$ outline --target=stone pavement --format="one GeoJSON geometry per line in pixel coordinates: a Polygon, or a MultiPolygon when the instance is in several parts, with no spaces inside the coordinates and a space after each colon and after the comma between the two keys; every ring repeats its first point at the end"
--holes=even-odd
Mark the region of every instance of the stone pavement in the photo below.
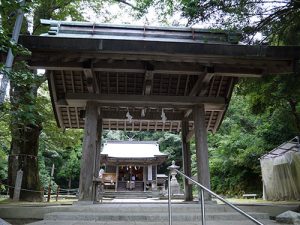
{"type": "MultiPolygon", "coordinates": [[[[29,225],[86,225],[137,225],[141,224],[146,225],[168,225],[168,208],[167,204],[147,204],[143,203],[125,204],[117,203],[115,204],[79,205],[74,206],[67,211],[61,212],[55,212],[49,213],[44,216],[44,220],[32,223],[29,225]]],[[[227,206],[214,204],[207,204],[205,208],[206,210],[206,215],[207,225],[248,225],[255,224],[243,216],[237,213],[227,206]]],[[[172,213],[173,225],[201,225],[201,208],[199,204],[172,204],[172,213]]],[[[266,225],[273,225],[278,224],[273,221],[269,220],[269,216],[267,213],[255,212],[247,212],[256,218],[266,225]]]]}
{"type": "MultiPolygon", "coordinates": [[[[71,225],[85,224],[89,225],[119,225],[123,224],[134,225],[141,224],[149,225],[168,224],[168,207],[166,199],[158,201],[151,199],[144,200],[138,199],[116,199],[108,201],[104,204],[97,204],[81,205],[83,204],[67,205],[38,203],[26,204],[4,204],[0,205],[0,217],[11,222],[13,224],[26,224],[31,222],[32,225],[50,225],[54,224],[71,225]]],[[[227,206],[218,204],[206,203],[205,207],[206,211],[207,225],[246,225],[254,224],[235,212],[227,206]]],[[[172,200],[173,225],[190,225],[201,224],[201,210],[200,205],[195,202],[184,203],[177,200],[172,200]]],[[[243,210],[258,218],[263,224],[270,225],[278,224],[273,221],[269,220],[269,216],[275,217],[279,214],[288,210],[294,210],[299,205],[257,204],[245,204],[238,206],[243,210]]]]}
{"type": "MultiPolygon", "coordinates": [[[[169,223],[167,222],[154,222],[136,221],[132,221],[128,222],[128,221],[124,222],[124,221],[120,222],[108,221],[41,221],[39,222],[32,223],[29,225],[169,225],[169,223]]],[[[208,221],[207,220],[206,225],[254,225],[254,223],[249,221],[237,221],[233,220],[235,221],[208,221]]],[[[201,221],[196,221],[198,222],[173,222],[172,225],[201,225],[201,221]]],[[[279,224],[275,222],[273,222],[269,220],[261,220],[261,222],[265,225],[287,225],[285,224],[279,224]]]]}

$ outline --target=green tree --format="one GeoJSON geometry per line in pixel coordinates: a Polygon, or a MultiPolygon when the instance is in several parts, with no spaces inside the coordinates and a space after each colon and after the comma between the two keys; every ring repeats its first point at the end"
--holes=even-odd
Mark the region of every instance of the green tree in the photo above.
{"type": "Polygon", "coordinates": [[[6,104],[2,105],[2,109],[0,112],[0,180],[4,180],[7,179],[7,165],[8,159],[9,147],[11,139],[10,131],[9,126],[9,122],[8,122],[10,118],[9,111],[9,105],[8,103],[4,103],[6,104]]]}
{"type": "MultiPolygon", "coordinates": [[[[23,63],[17,67],[15,66],[12,72],[8,74],[11,82],[10,96],[11,106],[10,113],[11,117],[10,128],[12,135],[8,166],[8,179],[9,185],[14,186],[17,170],[22,168],[24,171],[22,185],[23,188],[39,191],[41,187],[40,182],[38,168],[38,149],[40,145],[39,141],[39,137],[43,129],[43,123],[45,122],[38,111],[38,90],[46,79],[45,76],[40,76],[28,70],[23,63]]],[[[52,1],[38,0],[28,1],[23,8],[33,19],[33,34],[37,35],[44,32],[44,28],[40,26],[40,19],[53,19],[64,20],[68,18],[75,20],[84,20],[82,14],[84,7],[91,6],[94,10],[101,6],[102,2],[110,2],[106,1],[87,0],[83,1],[79,0],[73,1],[56,0],[52,1]]],[[[7,34],[11,32],[15,19],[14,17],[16,9],[20,7],[19,2],[17,1],[3,0],[0,10],[1,22],[1,37],[6,37],[1,42],[1,49],[6,50],[10,47],[14,47],[19,47],[8,41],[7,34]]],[[[21,191],[20,200],[36,201],[41,200],[41,195],[37,192],[31,192],[21,191]]],[[[27,34],[29,25],[24,21],[22,32],[27,34]]],[[[124,5],[125,1],[116,1],[124,5]]],[[[13,193],[11,188],[10,196],[11,198],[13,193]]]]}
{"type": "MultiPolygon", "coordinates": [[[[10,125],[12,136],[8,167],[8,179],[9,185],[14,186],[15,179],[17,170],[22,169],[24,173],[22,183],[22,188],[38,191],[40,190],[40,182],[38,170],[38,161],[37,161],[39,142],[39,136],[42,129],[42,125],[43,121],[39,113],[37,106],[37,97],[38,89],[45,80],[45,76],[40,76],[28,70],[25,65],[21,65],[17,67],[15,66],[13,71],[8,74],[11,82],[10,96],[11,108],[11,121],[10,125]]],[[[45,4],[43,4],[49,1],[33,1],[26,4],[25,9],[34,13],[34,19],[38,19],[38,13],[41,9],[49,11],[46,18],[50,18],[60,11],[60,6],[64,9],[67,5],[62,5],[57,1],[52,4],[56,4],[56,8],[51,7],[47,8],[45,4]]],[[[18,6],[17,4],[11,4],[11,1],[3,1],[3,4],[1,8],[2,30],[11,30],[12,26],[12,21],[11,16],[18,6]]],[[[21,191],[20,199],[32,201],[41,200],[41,195],[37,192],[31,192],[21,191]]],[[[37,35],[40,31],[37,29],[39,24],[34,24],[34,30],[37,35]]],[[[27,23],[24,24],[23,32],[27,30],[27,23]]],[[[10,195],[12,197],[13,192],[11,188],[10,195]]]]}
{"type": "Polygon", "coordinates": [[[67,149],[64,153],[62,159],[64,162],[60,168],[59,167],[59,172],[57,176],[62,182],[59,183],[61,184],[65,183],[62,181],[68,181],[68,185],[66,185],[70,190],[72,187],[72,181],[76,180],[75,181],[76,187],[78,187],[79,183],[78,184],[80,173],[80,167],[81,149],[82,149],[81,145],[71,148],[67,149]]]}
{"type": "MultiPolygon", "coordinates": [[[[68,182],[65,180],[70,178],[68,177],[60,177],[60,171],[65,170],[64,166],[69,163],[70,158],[69,156],[73,154],[74,149],[77,151],[81,151],[82,137],[82,130],[68,129],[64,131],[57,127],[56,121],[54,117],[51,101],[49,95],[48,86],[44,83],[39,90],[37,98],[38,109],[43,119],[43,128],[40,135],[39,140],[39,169],[40,179],[43,187],[46,188],[48,184],[51,170],[53,164],[55,164],[55,171],[54,175],[55,182],[61,186],[67,186],[64,184],[68,182]]],[[[80,163],[78,163],[77,167],[80,168],[80,163]]]]}
{"type": "Polygon", "coordinates": [[[210,0],[206,1],[188,0],[180,0],[180,9],[182,13],[182,16],[188,18],[188,25],[199,23],[210,23],[211,27],[215,27],[229,29],[238,29],[243,31],[247,40],[252,41],[253,36],[258,32],[262,32],[265,37],[270,40],[270,39],[280,41],[284,39],[289,39],[292,37],[291,33],[296,34],[299,44],[300,8],[299,0],[281,0],[277,1],[259,0],[252,1],[248,0],[237,1],[239,0],[220,1],[210,0]]]}
{"type": "Polygon", "coordinates": [[[265,77],[259,80],[255,80],[245,79],[241,82],[240,89],[241,93],[249,97],[250,105],[251,112],[257,115],[268,112],[271,114],[275,112],[279,113],[284,111],[293,121],[294,126],[290,127],[290,129],[295,135],[300,133],[300,93],[299,89],[300,81],[300,77],[298,73],[290,75],[282,76],[271,76],[265,77]]]}

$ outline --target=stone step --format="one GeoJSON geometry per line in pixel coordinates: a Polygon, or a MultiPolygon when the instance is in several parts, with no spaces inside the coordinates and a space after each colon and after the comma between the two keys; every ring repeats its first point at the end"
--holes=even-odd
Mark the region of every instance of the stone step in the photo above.
{"type": "MultiPolygon", "coordinates": [[[[61,220],[60,221],[54,220],[42,220],[44,221],[40,221],[28,224],[29,225],[169,225],[168,221],[163,222],[159,222],[137,221],[128,221],[124,222],[108,221],[86,221],[80,220],[82,221],[68,220],[67,221],[61,220]]],[[[240,221],[233,220],[229,220],[227,221],[206,221],[206,225],[254,225],[253,221],[248,221],[244,220],[240,221]]],[[[175,221],[171,224],[174,225],[201,225],[201,221],[191,222],[187,221],[179,222],[175,221]]],[[[261,220],[261,222],[265,225],[286,225],[284,224],[279,224],[274,221],[268,220],[261,220]]]]}
{"type": "Polygon", "coordinates": [[[138,191],[140,192],[134,191],[125,191],[111,192],[107,191],[103,193],[103,197],[112,198],[130,199],[134,198],[136,199],[152,197],[153,193],[151,192],[144,192],[138,191]]]}
{"type": "MultiPolygon", "coordinates": [[[[80,206],[78,205],[71,208],[67,211],[82,212],[92,212],[105,213],[117,210],[119,212],[135,213],[136,212],[168,212],[168,204],[97,204],[99,205],[87,206],[80,206]]],[[[201,212],[201,208],[200,204],[172,204],[172,211],[175,213],[179,212],[184,213],[197,213],[201,212]]],[[[234,212],[234,210],[228,206],[224,205],[210,204],[206,204],[205,207],[206,212],[234,212]]]]}
{"type": "Polygon", "coordinates": [[[138,195],[149,194],[153,193],[150,191],[144,191],[146,192],[142,191],[132,191],[128,190],[120,191],[115,192],[117,191],[106,191],[108,190],[104,191],[104,193],[108,193],[121,194],[119,195],[123,194],[138,195]]]}
{"type": "MultiPolygon", "coordinates": [[[[159,222],[168,221],[168,214],[159,212],[144,212],[136,213],[138,212],[132,213],[115,211],[108,213],[109,212],[104,213],[80,212],[58,212],[46,214],[44,217],[45,220],[73,220],[82,221],[80,220],[89,221],[146,221],[159,222]]],[[[244,216],[237,213],[226,212],[221,212],[217,213],[206,213],[206,220],[243,220],[247,219],[244,216]]],[[[174,221],[201,221],[201,213],[173,213],[172,217],[174,221]]],[[[268,215],[264,213],[250,213],[251,216],[258,219],[269,219],[268,215]]]]}

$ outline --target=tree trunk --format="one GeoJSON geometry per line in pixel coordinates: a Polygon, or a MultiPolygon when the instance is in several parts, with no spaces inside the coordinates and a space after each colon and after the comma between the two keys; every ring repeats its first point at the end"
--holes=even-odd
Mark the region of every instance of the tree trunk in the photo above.
{"type": "MultiPolygon", "coordinates": [[[[23,169],[23,176],[21,188],[20,199],[22,201],[41,201],[43,195],[41,192],[41,188],[39,176],[38,161],[39,137],[42,128],[41,125],[38,114],[35,107],[35,102],[37,95],[37,88],[31,84],[25,85],[14,85],[14,82],[11,82],[11,90],[10,94],[11,100],[11,126],[10,126],[12,137],[8,166],[8,181],[10,186],[14,187],[18,169],[23,169]]],[[[13,198],[13,187],[10,190],[10,198],[13,198]]]]}
{"type": "Polygon", "coordinates": [[[73,177],[69,177],[68,188],[69,189],[67,194],[69,195],[70,193],[71,186],[72,178],[73,177]]]}
{"type": "MultiPolygon", "coordinates": [[[[41,190],[40,182],[39,178],[38,161],[37,155],[38,151],[38,143],[40,131],[39,127],[35,126],[27,127],[18,125],[16,126],[12,126],[12,139],[9,159],[8,176],[9,185],[14,187],[16,178],[17,172],[21,168],[23,172],[23,176],[21,188],[26,190],[21,190],[20,196],[20,200],[27,201],[42,201],[42,195],[39,191],[41,190]]],[[[10,198],[13,198],[13,189],[10,189],[10,198]]]]}

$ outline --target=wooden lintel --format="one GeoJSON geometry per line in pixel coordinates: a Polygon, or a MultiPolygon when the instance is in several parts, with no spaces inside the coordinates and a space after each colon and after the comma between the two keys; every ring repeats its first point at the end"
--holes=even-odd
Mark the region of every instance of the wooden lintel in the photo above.
{"type": "MultiPolygon", "coordinates": [[[[133,120],[154,120],[161,121],[161,112],[150,112],[148,113],[146,112],[145,116],[142,117],[140,112],[138,111],[133,111],[135,112],[130,111],[130,114],[133,118],[133,120]]],[[[126,120],[127,119],[126,116],[127,111],[120,111],[102,110],[101,115],[103,119],[118,120],[122,119],[126,120]]],[[[183,115],[182,112],[165,112],[166,116],[168,121],[179,121],[183,119],[183,115]]]]}
{"type": "MultiPolygon", "coordinates": [[[[107,60],[100,60],[96,63],[91,64],[93,71],[106,72],[113,72],[136,73],[145,73],[149,72],[153,74],[153,73],[166,74],[176,74],[180,75],[182,74],[199,75],[199,71],[204,71],[205,67],[200,64],[196,63],[182,63],[180,64],[172,62],[167,63],[161,62],[157,62],[152,64],[153,68],[151,71],[146,69],[145,63],[140,61],[130,61],[118,60],[111,62],[107,60]]],[[[60,60],[48,62],[42,61],[30,61],[30,68],[44,68],[48,70],[62,70],[85,71],[86,69],[89,74],[89,68],[86,68],[84,63],[76,61],[74,62],[68,62],[66,63],[60,60]]]]}
{"type": "MultiPolygon", "coordinates": [[[[276,64],[271,61],[264,64],[259,64],[260,62],[253,61],[246,63],[242,63],[237,59],[237,63],[226,63],[226,59],[222,59],[225,60],[221,66],[219,62],[214,65],[215,74],[225,76],[248,77],[259,77],[265,74],[278,72],[279,73],[287,73],[293,71],[293,66],[287,61],[278,61],[276,64]]],[[[153,74],[169,74],[180,75],[184,74],[195,75],[201,75],[200,71],[205,73],[206,67],[202,65],[206,62],[201,62],[197,63],[193,62],[185,63],[167,62],[169,63],[161,62],[157,62],[153,64],[153,74]]],[[[131,61],[117,60],[110,62],[107,60],[99,60],[98,62],[92,64],[93,71],[106,72],[140,73],[146,73],[145,63],[138,61],[131,61]]],[[[74,61],[72,62],[62,62],[62,60],[51,61],[39,60],[31,61],[29,63],[30,68],[34,69],[59,70],[68,70],[79,71],[86,70],[83,62],[74,61]]]]}
{"type": "Polygon", "coordinates": [[[211,108],[220,108],[224,109],[225,105],[225,98],[221,97],[209,97],[187,96],[161,96],[147,95],[149,96],[143,95],[106,95],[102,94],[82,93],[67,93],[65,98],[69,106],[84,107],[87,101],[93,101],[97,102],[101,104],[108,104],[115,103],[120,105],[118,106],[133,106],[137,105],[141,106],[145,105],[162,106],[168,105],[173,106],[192,106],[196,104],[205,104],[206,109],[211,108]]]}

